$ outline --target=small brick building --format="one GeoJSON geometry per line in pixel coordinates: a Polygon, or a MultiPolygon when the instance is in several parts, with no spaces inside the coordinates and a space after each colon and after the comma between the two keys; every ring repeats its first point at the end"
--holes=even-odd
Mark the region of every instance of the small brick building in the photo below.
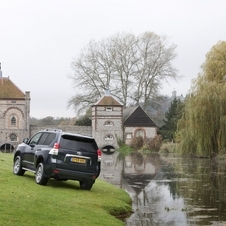
{"type": "Polygon", "coordinates": [[[124,108],[122,104],[118,100],[108,93],[103,96],[99,101],[92,105],[92,135],[96,140],[100,147],[104,152],[109,154],[113,152],[118,146],[117,140],[124,140],[126,144],[130,143],[133,137],[141,136],[145,139],[154,137],[157,132],[157,126],[143,110],[140,106],[124,108]]]}

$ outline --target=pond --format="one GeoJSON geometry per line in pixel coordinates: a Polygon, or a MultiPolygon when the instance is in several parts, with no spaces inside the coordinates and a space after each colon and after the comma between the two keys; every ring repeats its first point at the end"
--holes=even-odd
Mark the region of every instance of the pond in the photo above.
{"type": "Polygon", "coordinates": [[[132,226],[161,226],[212,225],[218,225],[216,226],[226,225],[226,161],[217,161],[213,159],[198,159],[182,158],[175,155],[167,155],[151,154],[147,156],[137,155],[127,156],[121,159],[117,154],[114,156],[103,156],[103,163],[101,177],[105,180],[126,190],[133,201],[133,209],[134,213],[125,221],[125,225],[132,226]]]}

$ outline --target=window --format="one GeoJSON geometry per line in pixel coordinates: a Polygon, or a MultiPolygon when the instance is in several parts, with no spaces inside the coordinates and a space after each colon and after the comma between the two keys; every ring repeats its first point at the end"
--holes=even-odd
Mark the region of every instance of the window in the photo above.
{"type": "Polygon", "coordinates": [[[140,137],[144,137],[144,131],[140,129],[136,130],[136,132],[135,136],[137,137],[142,136],[140,137]]]}
{"type": "Polygon", "coordinates": [[[126,139],[131,139],[132,138],[132,134],[131,133],[127,133],[126,135],[126,139]]]}
{"type": "Polygon", "coordinates": [[[112,111],[112,107],[106,107],[106,111],[112,111]]]}
{"type": "Polygon", "coordinates": [[[55,139],[56,135],[55,133],[43,133],[43,134],[40,139],[38,143],[40,145],[50,145],[53,140],[55,139]]]}
{"type": "Polygon", "coordinates": [[[16,126],[16,120],[15,116],[12,116],[11,121],[11,126],[16,126]]]}
{"type": "Polygon", "coordinates": [[[114,139],[112,135],[111,134],[107,134],[105,137],[105,140],[113,140],[114,139]]]}
{"type": "Polygon", "coordinates": [[[29,143],[31,146],[31,144],[36,145],[38,142],[40,138],[43,133],[38,133],[32,137],[29,143]]]}
{"type": "Polygon", "coordinates": [[[78,136],[68,135],[66,134],[61,136],[60,145],[61,148],[69,149],[74,151],[75,150],[85,152],[91,152],[96,153],[96,151],[98,148],[96,143],[95,140],[87,138],[80,137],[78,136]]]}
{"type": "Polygon", "coordinates": [[[106,126],[113,126],[113,122],[109,121],[107,121],[103,124],[106,126]]]}
{"type": "MultiPolygon", "coordinates": [[[[113,146],[109,145],[108,145],[104,147],[103,148],[102,150],[104,154],[110,155],[114,153],[115,152],[115,148],[113,146]]],[[[105,161],[106,165],[112,165],[114,161],[112,160],[107,160],[105,161]],[[107,161],[108,163],[109,164],[106,163],[107,161]]]]}
{"type": "Polygon", "coordinates": [[[15,134],[11,134],[10,137],[10,141],[17,141],[17,136],[15,134]]]}
{"type": "Polygon", "coordinates": [[[55,139],[56,135],[55,133],[49,133],[47,138],[46,139],[44,143],[44,145],[50,145],[53,140],[55,139]]]}

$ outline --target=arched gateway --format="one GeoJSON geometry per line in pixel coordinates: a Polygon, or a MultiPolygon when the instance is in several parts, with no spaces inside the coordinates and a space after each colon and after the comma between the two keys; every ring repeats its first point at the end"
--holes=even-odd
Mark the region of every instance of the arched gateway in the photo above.
{"type": "Polygon", "coordinates": [[[5,143],[0,146],[0,151],[4,153],[12,153],[14,150],[14,146],[8,143],[5,143]]]}

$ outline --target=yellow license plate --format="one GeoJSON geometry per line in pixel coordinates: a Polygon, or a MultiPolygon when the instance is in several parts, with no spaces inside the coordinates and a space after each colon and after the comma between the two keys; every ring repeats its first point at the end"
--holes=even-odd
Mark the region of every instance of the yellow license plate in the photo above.
{"type": "Polygon", "coordinates": [[[86,160],[84,159],[72,157],[71,160],[72,162],[85,164],[86,162],[86,160]]]}

